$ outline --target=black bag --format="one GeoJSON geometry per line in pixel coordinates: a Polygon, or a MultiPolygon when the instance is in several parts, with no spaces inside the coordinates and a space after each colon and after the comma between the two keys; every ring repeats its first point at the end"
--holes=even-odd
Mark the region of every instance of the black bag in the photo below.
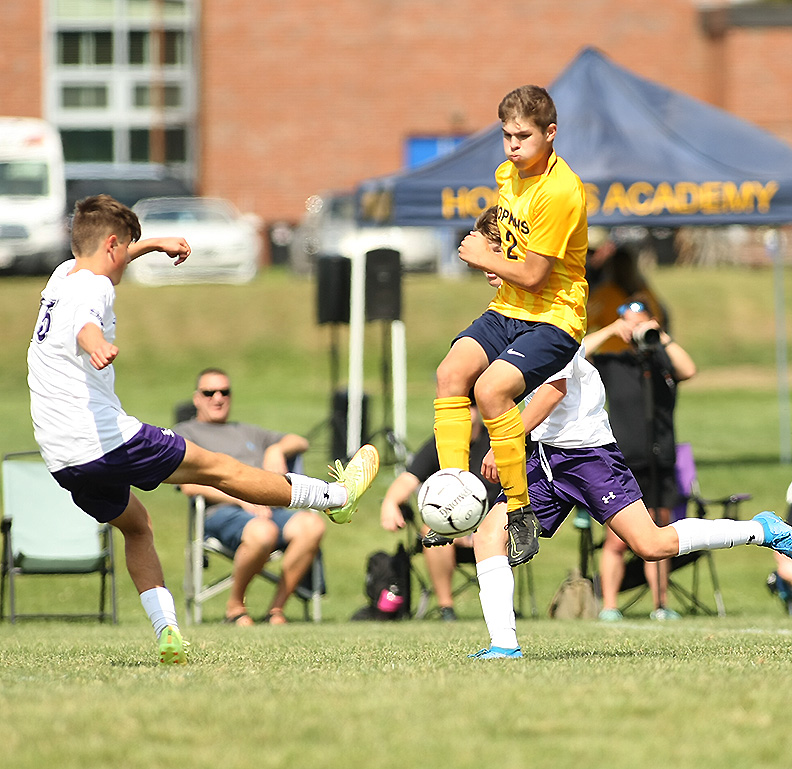
{"type": "Polygon", "coordinates": [[[367,559],[365,579],[365,592],[369,602],[352,616],[351,620],[398,620],[410,615],[410,566],[409,557],[403,544],[399,544],[395,554],[391,555],[383,551],[374,552],[367,559]]]}

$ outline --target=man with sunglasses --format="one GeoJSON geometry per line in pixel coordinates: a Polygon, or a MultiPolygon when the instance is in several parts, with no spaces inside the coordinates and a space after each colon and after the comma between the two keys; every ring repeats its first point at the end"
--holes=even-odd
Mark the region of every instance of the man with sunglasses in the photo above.
{"type": "MultiPolygon", "coordinates": [[[[664,331],[643,301],[629,301],[618,308],[618,318],[612,323],[585,336],[586,355],[600,372],[608,398],[608,410],[614,435],[628,466],[635,476],[651,514],[658,526],[667,524],[678,497],[675,473],[676,447],[674,424],[677,384],[696,375],[695,364],[687,352],[664,331]],[[614,337],[629,345],[624,352],[596,354],[604,343],[614,337]]],[[[608,529],[601,556],[600,566],[603,607],[600,618],[609,621],[622,619],[616,604],[625,569],[623,556],[628,546],[608,529]]],[[[645,575],[652,592],[655,607],[650,616],[658,620],[678,619],[679,615],[667,607],[668,561],[645,564],[645,575]]]]}
{"type": "MultiPolygon", "coordinates": [[[[190,483],[181,485],[181,491],[189,497],[201,495],[207,500],[205,538],[213,537],[235,553],[232,584],[225,614],[225,621],[242,627],[255,624],[247,611],[245,597],[248,586],[276,549],[284,551],[280,581],[267,614],[268,621],[273,624],[285,624],[284,606],[310,567],[319,550],[325,527],[323,519],[313,511],[251,504],[235,498],[213,487],[190,483]]],[[[230,421],[231,401],[231,384],[228,375],[220,369],[207,368],[198,375],[193,401],[196,411],[196,418],[176,424],[174,431],[203,448],[229,455],[246,464],[278,473],[288,473],[292,462],[309,448],[307,439],[297,434],[272,431],[247,423],[230,421]]]]}

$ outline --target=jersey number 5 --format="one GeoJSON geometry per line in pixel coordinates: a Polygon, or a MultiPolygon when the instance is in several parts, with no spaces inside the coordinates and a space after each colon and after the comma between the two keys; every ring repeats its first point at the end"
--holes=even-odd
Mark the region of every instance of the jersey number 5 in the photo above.
{"type": "Polygon", "coordinates": [[[40,311],[40,320],[36,328],[35,337],[38,342],[43,342],[50,330],[52,321],[52,311],[58,300],[52,300],[46,301],[42,299],[40,311]]]}

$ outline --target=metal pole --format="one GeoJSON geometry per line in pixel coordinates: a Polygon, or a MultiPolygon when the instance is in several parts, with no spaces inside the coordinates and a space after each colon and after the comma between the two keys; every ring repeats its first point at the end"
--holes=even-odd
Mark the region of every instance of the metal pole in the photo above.
{"type": "Polygon", "coordinates": [[[764,241],[767,254],[773,262],[776,330],[776,354],[778,390],[779,424],[779,459],[781,464],[792,464],[792,440],[790,410],[790,393],[788,377],[786,321],[785,314],[784,270],[779,231],[771,228],[765,235],[764,241]]]}
{"type": "Polygon", "coordinates": [[[405,324],[399,319],[391,322],[391,350],[392,372],[393,408],[393,430],[399,444],[406,444],[407,432],[407,398],[406,394],[407,376],[406,343],[405,324]]]}
{"type": "Polygon", "coordinates": [[[360,447],[362,442],[363,365],[364,357],[365,311],[366,254],[357,251],[352,258],[350,297],[349,375],[348,381],[347,434],[347,456],[351,457],[360,447]]]}

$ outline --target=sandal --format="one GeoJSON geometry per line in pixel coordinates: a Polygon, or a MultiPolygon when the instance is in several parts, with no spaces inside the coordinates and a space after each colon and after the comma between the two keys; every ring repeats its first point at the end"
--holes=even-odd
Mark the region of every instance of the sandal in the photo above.
{"type": "Polygon", "coordinates": [[[247,612],[248,611],[243,611],[235,615],[225,617],[223,622],[227,624],[233,624],[240,627],[251,627],[255,624],[253,620],[247,612]]]}
{"type": "Polygon", "coordinates": [[[275,609],[270,609],[265,618],[265,621],[273,625],[281,625],[288,624],[287,620],[282,609],[277,608],[275,609]]]}

